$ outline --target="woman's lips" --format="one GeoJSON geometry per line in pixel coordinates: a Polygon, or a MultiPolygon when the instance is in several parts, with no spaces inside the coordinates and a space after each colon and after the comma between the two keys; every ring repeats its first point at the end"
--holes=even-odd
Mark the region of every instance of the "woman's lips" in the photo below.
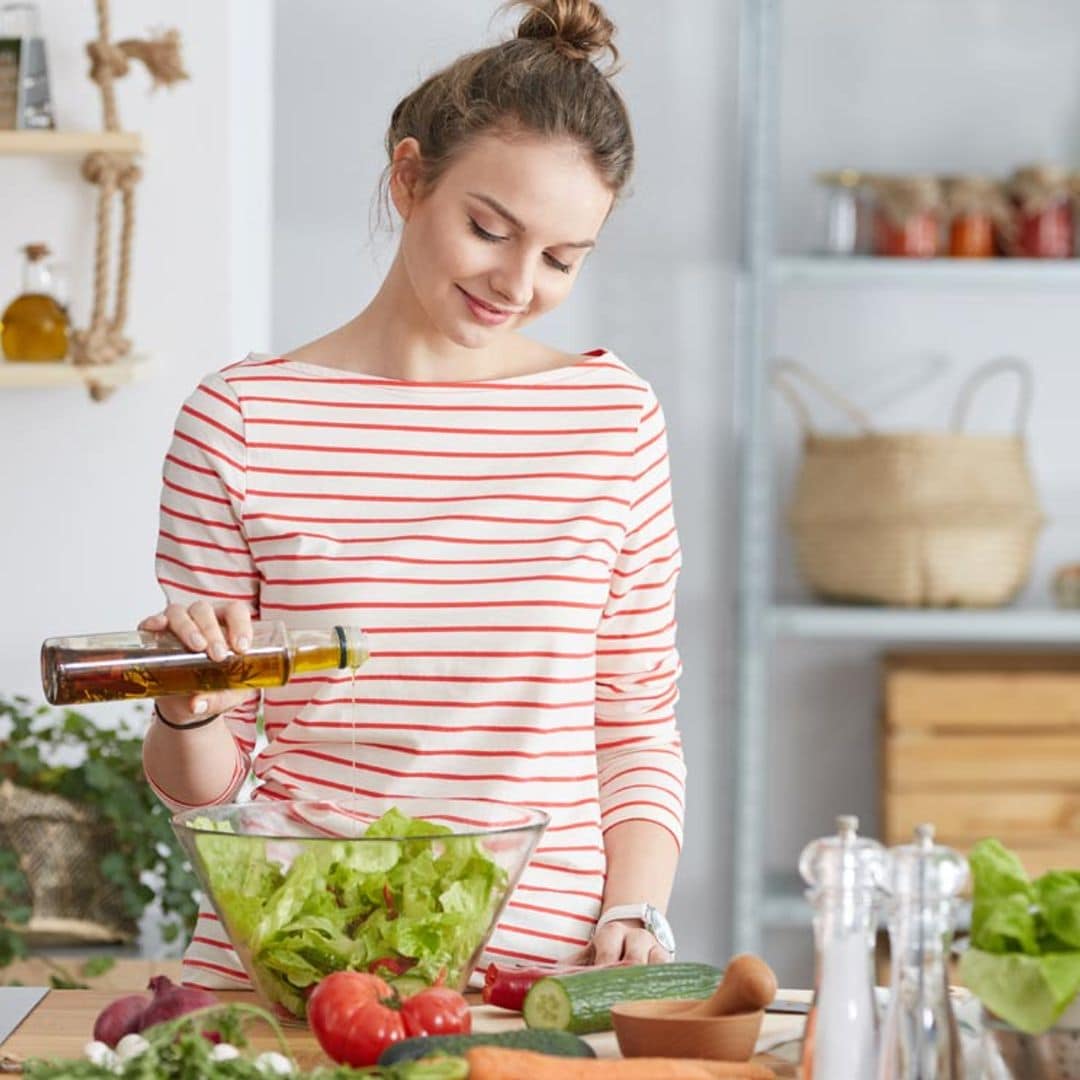
{"type": "Polygon", "coordinates": [[[495,308],[473,296],[465,290],[458,286],[473,317],[479,322],[488,326],[500,325],[509,320],[516,312],[495,308]]]}

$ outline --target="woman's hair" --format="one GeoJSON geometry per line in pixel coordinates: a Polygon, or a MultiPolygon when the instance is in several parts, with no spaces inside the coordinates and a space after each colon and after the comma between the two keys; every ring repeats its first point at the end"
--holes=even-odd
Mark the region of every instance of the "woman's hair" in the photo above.
{"type": "Polygon", "coordinates": [[[601,178],[616,196],[624,189],[632,169],[634,148],[627,107],[609,79],[613,69],[603,73],[594,61],[608,51],[613,65],[619,54],[612,42],[615,27],[597,3],[587,0],[512,0],[503,7],[527,6],[514,39],[465,55],[423,82],[394,108],[386,138],[388,155],[405,138],[414,137],[420,145],[424,185],[433,185],[470,140],[484,133],[525,133],[571,139],[585,150],[601,178]]]}

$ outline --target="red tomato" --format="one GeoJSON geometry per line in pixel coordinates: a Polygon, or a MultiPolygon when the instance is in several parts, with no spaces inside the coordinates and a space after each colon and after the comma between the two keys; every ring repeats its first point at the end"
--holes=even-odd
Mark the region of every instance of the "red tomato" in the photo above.
{"type": "Polygon", "coordinates": [[[401,1013],[408,1036],[464,1034],[471,1034],[471,1013],[467,1002],[459,992],[446,987],[436,986],[421,991],[405,999],[401,1005],[401,1013]]]}
{"type": "Polygon", "coordinates": [[[331,973],[320,981],[307,1001],[308,1022],[324,1052],[336,1063],[359,1067],[375,1064],[385,1048],[406,1037],[406,1027],[396,994],[384,980],[375,975],[349,971],[331,973]]]}

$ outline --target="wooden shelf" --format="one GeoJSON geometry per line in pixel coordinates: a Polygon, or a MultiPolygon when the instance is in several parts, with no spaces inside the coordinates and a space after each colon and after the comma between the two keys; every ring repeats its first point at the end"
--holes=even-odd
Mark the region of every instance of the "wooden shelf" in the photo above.
{"type": "Polygon", "coordinates": [[[84,387],[91,383],[112,387],[127,384],[142,378],[147,372],[149,365],[146,356],[136,355],[122,361],[107,365],[87,366],[76,366],[69,362],[0,362],[0,390],[24,388],[42,388],[72,386],[84,387]]]}
{"type": "Polygon", "coordinates": [[[98,132],[5,130],[0,132],[0,155],[23,155],[28,156],[51,155],[81,156],[97,151],[116,153],[139,154],[143,148],[140,134],[129,132],[98,132]]]}

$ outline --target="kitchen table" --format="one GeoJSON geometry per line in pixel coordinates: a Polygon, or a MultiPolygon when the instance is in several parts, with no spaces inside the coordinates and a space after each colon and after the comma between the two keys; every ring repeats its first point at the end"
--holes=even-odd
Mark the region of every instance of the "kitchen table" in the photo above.
{"type": "MultiPolygon", "coordinates": [[[[18,1063],[31,1057],[62,1058],[81,1058],[84,1045],[90,1040],[94,1021],[101,1009],[120,994],[142,992],[149,973],[154,973],[153,962],[125,960],[111,972],[108,989],[70,990],[51,990],[0,1048],[0,1061],[8,1072],[15,1069],[18,1063]],[[134,976],[125,981],[126,972],[134,976]]],[[[290,1053],[304,1069],[327,1063],[313,1035],[304,1026],[283,1026],[290,1053]]],[[[482,1032],[509,1030],[523,1026],[519,1015],[477,1003],[473,1007],[473,1031],[482,1032]]],[[[803,1021],[800,1016],[766,1016],[761,1043],[770,1043],[782,1035],[799,1036],[803,1021]]],[[[249,1029],[250,1045],[259,1050],[279,1049],[276,1039],[268,1025],[256,1024],[249,1029]]],[[[590,1036],[588,1040],[600,1057],[619,1057],[615,1035],[609,1032],[590,1036]]],[[[218,991],[222,1003],[239,1002],[255,1003],[257,999],[251,991],[218,991]]],[[[794,1069],[764,1053],[756,1059],[773,1067],[779,1077],[795,1077],[794,1069]]],[[[176,978],[176,965],[159,963],[157,970],[176,978]]],[[[780,993],[786,998],[807,999],[806,992],[785,990],[780,993]]]]}

